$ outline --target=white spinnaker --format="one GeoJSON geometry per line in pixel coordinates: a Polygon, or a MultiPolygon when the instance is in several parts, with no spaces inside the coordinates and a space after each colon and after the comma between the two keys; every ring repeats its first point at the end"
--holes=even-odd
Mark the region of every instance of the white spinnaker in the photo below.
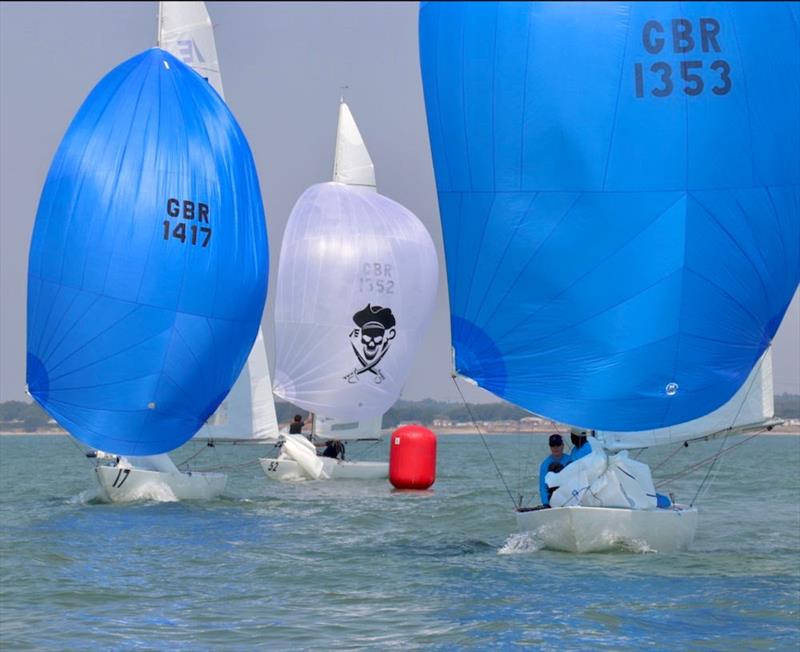
{"type": "Polygon", "coordinates": [[[705,416],[670,427],[637,432],[598,431],[595,435],[607,450],[617,450],[641,448],[701,438],[727,431],[737,432],[751,430],[770,424],[774,418],[774,407],[771,348],[768,348],[753,369],[744,383],[729,401],[716,410],[705,416]]]}
{"type": "Polygon", "coordinates": [[[340,104],[337,131],[333,177],[334,182],[374,189],[376,185],[374,166],[359,130],[347,104],[342,100],[340,104]]]}
{"type": "Polygon", "coordinates": [[[276,413],[272,393],[267,358],[260,327],[256,339],[245,366],[230,392],[220,406],[196,435],[194,439],[209,439],[217,441],[234,440],[238,441],[249,440],[277,441],[279,434],[276,413]]]}
{"type": "MultiPolygon", "coordinates": [[[[224,401],[194,438],[221,440],[276,440],[278,436],[278,427],[271,387],[268,364],[260,327],[245,366],[233,387],[224,401]]],[[[224,97],[212,23],[204,2],[170,2],[159,2],[158,44],[206,78],[220,95],[224,97]]]]}
{"type": "Polygon", "coordinates": [[[314,414],[313,433],[318,439],[328,439],[351,440],[377,439],[381,438],[382,422],[382,415],[358,421],[339,419],[333,417],[314,414]]]}
{"type": "Polygon", "coordinates": [[[208,81],[219,94],[224,97],[220,71],[212,24],[204,2],[190,2],[169,1],[159,2],[158,45],[195,70],[208,81]]]}
{"type": "Polygon", "coordinates": [[[359,421],[383,414],[399,397],[415,354],[429,325],[438,283],[438,262],[433,242],[423,224],[403,206],[371,190],[334,182],[314,185],[299,198],[288,221],[281,248],[275,303],[276,343],[275,394],[314,413],[345,420],[359,421]]]}

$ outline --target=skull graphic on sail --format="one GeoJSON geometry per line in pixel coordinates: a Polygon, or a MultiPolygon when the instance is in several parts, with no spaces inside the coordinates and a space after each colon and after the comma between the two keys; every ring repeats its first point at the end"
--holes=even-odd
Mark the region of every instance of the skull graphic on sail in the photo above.
{"type": "Polygon", "coordinates": [[[350,383],[357,383],[361,374],[369,371],[374,377],[374,383],[381,383],[385,378],[378,365],[384,357],[396,335],[396,320],[390,308],[368,305],[353,315],[353,320],[356,326],[350,333],[351,344],[356,357],[361,366],[361,369],[355,369],[346,375],[345,379],[350,383]]]}

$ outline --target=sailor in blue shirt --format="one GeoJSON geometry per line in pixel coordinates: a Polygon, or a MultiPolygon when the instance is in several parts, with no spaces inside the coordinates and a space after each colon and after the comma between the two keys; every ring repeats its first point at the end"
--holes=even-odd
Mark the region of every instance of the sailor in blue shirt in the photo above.
{"type": "Polygon", "coordinates": [[[572,427],[570,436],[573,447],[572,451],[570,453],[571,461],[576,461],[592,452],[592,446],[587,440],[588,431],[572,427]]]}
{"type": "Polygon", "coordinates": [[[541,502],[543,506],[549,506],[549,502],[550,492],[545,481],[545,477],[549,471],[555,471],[559,465],[562,469],[573,460],[569,454],[564,453],[564,445],[563,440],[560,434],[552,434],[549,439],[549,443],[551,454],[541,463],[539,471],[539,479],[541,502]]]}

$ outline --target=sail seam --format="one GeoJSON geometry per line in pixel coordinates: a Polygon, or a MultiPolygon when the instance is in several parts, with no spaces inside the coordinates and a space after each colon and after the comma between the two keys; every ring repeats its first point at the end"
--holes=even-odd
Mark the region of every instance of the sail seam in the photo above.
{"type": "MultiPolygon", "coordinates": [[[[582,280],[603,266],[606,262],[614,257],[622,250],[630,245],[655,224],[684,198],[683,194],[661,212],[655,216],[637,232],[597,262],[593,267],[577,278],[571,284],[555,294],[546,298],[548,304],[573,288],[582,280]]],[[[673,275],[676,271],[672,271],[645,288],[640,289],[633,294],[624,298],[612,306],[605,307],[602,311],[583,319],[579,322],[560,327],[558,331],[568,330],[580,324],[596,317],[638,296],[647,290],[673,275]]],[[[516,330],[524,323],[529,321],[544,308],[527,313],[524,318],[514,323],[512,327],[497,335],[494,340],[499,341],[512,332],[516,330]]],[[[535,251],[510,288],[496,306],[499,307],[519,280],[527,268],[533,261],[535,255],[548,239],[545,239],[535,251]]],[[[577,197],[575,202],[569,210],[559,221],[563,221],[569,214],[577,201],[577,197]]],[[[553,334],[549,334],[536,338],[532,341],[544,339],[553,334]]],[[[495,314],[496,310],[489,316],[491,317],[495,314]]]]}
{"type": "Polygon", "coordinates": [[[617,119],[622,88],[622,84],[623,72],[626,60],[628,43],[629,42],[631,18],[630,13],[630,6],[628,6],[628,18],[626,26],[622,56],[618,71],[617,92],[610,136],[605,162],[602,185],[602,190],[606,190],[608,174],[616,129],[617,119]]]}

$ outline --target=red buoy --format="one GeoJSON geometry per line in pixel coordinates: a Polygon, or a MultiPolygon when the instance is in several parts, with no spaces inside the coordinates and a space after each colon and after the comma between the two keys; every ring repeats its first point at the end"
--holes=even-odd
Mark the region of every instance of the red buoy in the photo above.
{"type": "Polygon", "coordinates": [[[436,470],[436,435],[428,429],[418,425],[407,425],[398,429],[392,434],[389,461],[389,478],[392,485],[399,489],[427,489],[434,483],[436,470]]]}

